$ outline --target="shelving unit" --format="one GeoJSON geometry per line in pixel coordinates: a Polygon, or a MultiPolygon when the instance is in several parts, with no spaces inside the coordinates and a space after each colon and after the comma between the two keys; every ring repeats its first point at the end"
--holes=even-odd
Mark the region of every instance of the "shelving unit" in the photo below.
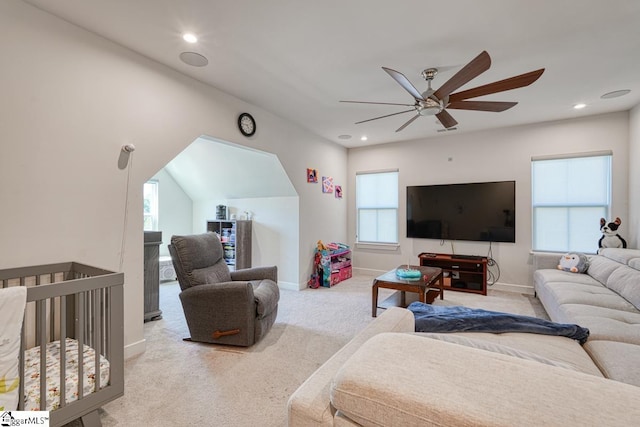
{"type": "Polygon", "coordinates": [[[162,312],[159,307],[159,247],[162,242],[162,231],[144,231],[144,321],[158,320],[162,318],[162,312]]]}
{"type": "Polygon", "coordinates": [[[429,253],[421,253],[419,256],[421,266],[441,267],[445,276],[444,281],[445,289],[449,290],[475,293],[487,295],[487,268],[488,258],[482,256],[460,255],[429,253]]]}
{"type": "Polygon", "coordinates": [[[341,248],[336,250],[323,250],[319,251],[315,251],[320,253],[316,257],[316,262],[315,266],[321,286],[328,287],[333,286],[342,281],[352,277],[351,252],[350,248],[341,248]]]}
{"type": "Polygon", "coordinates": [[[251,267],[251,243],[252,223],[248,220],[209,220],[207,223],[207,231],[214,232],[220,237],[223,247],[223,257],[230,270],[237,270],[251,267]]]}

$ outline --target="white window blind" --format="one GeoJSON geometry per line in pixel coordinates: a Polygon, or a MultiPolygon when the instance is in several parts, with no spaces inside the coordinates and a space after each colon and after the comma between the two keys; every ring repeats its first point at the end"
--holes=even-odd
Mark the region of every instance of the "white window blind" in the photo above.
{"type": "Polygon", "coordinates": [[[572,157],[532,159],[532,232],[533,250],[563,252],[571,251],[593,253],[597,251],[600,236],[599,225],[600,218],[607,218],[610,211],[611,187],[611,152],[592,154],[583,154],[572,157]]]}
{"type": "Polygon", "coordinates": [[[368,243],[398,243],[398,170],[390,171],[363,173],[356,173],[356,180],[357,241],[368,243]]]}

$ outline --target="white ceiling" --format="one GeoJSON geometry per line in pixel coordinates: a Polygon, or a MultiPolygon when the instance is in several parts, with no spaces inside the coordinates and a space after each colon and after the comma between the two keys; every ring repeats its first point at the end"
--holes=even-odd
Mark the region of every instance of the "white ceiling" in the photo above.
{"type": "Polygon", "coordinates": [[[482,0],[429,1],[425,0],[328,0],[316,1],[290,0],[55,0],[24,0],[30,3],[179,71],[287,119],[327,139],[349,147],[436,136],[441,128],[434,117],[422,117],[398,134],[394,131],[410,117],[411,113],[357,125],[353,122],[400,111],[405,107],[338,103],[347,100],[412,103],[412,98],[380,68],[385,66],[402,72],[421,92],[427,88],[419,73],[430,66],[441,70],[432,84],[436,89],[484,49],[493,57],[490,69],[460,89],[470,88],[545,67],[547,71],[531,86],[477,99],[518,101],[519,105],[502,113],[450,110],[459,123],[456,133],[625,110],[640,103],[640,0],[482,0]],[[178,57],[182,51],[194,51],[208,57],[209,65],[201,68],[185,65],[178,57]],[[599,97],[609,91],[630,89],[632,93],[620,98],[604,100],[599,97]],[[195,46],[181,40],[182,32],[194,32],[200,39],[195,46]],[[580,112],[571,108],[578,101],[589,104],[580,112]],[[349,141],[337,138],[343,134],[354,135],[349,141]],[[359,140],[364,133],[370,138],[366,143],[359,140]]]}
{"type": "Polygon", "coordinates": [[[228,199],[278,197],[290,197],[298,195],[276,155],[232,144],[211,140],[201,136],[193,142],[169,163],[164,167],[168,172],[193,201],[203,201],[228,199]]]}

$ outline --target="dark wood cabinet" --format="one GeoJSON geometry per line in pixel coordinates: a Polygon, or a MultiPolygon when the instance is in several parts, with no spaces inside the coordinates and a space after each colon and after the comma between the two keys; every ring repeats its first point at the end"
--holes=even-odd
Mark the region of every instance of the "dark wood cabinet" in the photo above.
{"type": "Polygon", "coordinates": [[[158,231],[144,231],[144,321],[157,320],[162,318],[162,312],[159,307],[159,247],[162,242],[162,232],[158,231]]]}
{"type": "Polygon", "coordinates": [[[487,268],[488,258],[481,256],[459,255],[432,253],[422,253],[419,255],[420,265],[424,266],[437,267],[442,268],[444,277],[444,283],[445,289],[449,290],[476,293],[487,295],[487,268]]]}

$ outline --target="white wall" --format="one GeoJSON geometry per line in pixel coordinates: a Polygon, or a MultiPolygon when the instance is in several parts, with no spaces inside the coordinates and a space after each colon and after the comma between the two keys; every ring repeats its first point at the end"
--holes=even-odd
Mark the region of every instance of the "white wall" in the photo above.
{"type": "Polygon", "coordinates": [[[189,197],[168,172],[163,168],[152,178],[158,181],[159,216],[158,227],[162,234],[163,243],[160,247],[160,256],[169,256],[168,246],[172,235],[186,235],[192,233],[193,203],[189,197]]]}
{"type": "Polygon", "coordinates": [[[298,274],[299,256],[298,252],[299,242],[299,197],[270,197],[262,198],[215,200],[194,203],[193,233],[201,233],[206,231],[206,220],[215,219],[216,205],[228,205],[230,214],[236,214],[240,220],[246,210],[252,213],[252,266],[278,266],[278,282],[281,287],[298,290],[307,284],[298,282],[298,274]]]}
{"type": "Polygon", "coordinates": [[[346,206],[331,201],[306,183],[305,167],[314,167],[330,173],[343,183],[346,179],[346,150],[261,109],[219,91],[22,2],[3,0],[0,4],[0,28],[7,37],[0,37],[2,95],[0,101],[0,196],[2,206],[0,268],[73,260],[125,272],[125,343],[127,356],[144,350],[143,321],[143,256],[142,185],[195,139],[203,134],[277,154],[300,198],[300,269],[299,282],[305,282],[311,269],[313,248],[318,239],[346,240],[346,206]],[[117,167],[121,145],[133,142],[137,148],[132,156],[129,198],[124,200],[128,172],[117,167]],[[243,111],[250,111],[258,123],[258,132],[250,139],[244,138],[237,129],[236,118],[243,111]],[[131,214],[125,229],[126,241],[123,266],[119,262],[125,204],[131,214]]]}
{"type": "MultiPolygon", "coordinates": [[[[501,269],[500,284],[531,286],[529,253],[531,248],[531,182],[530,161],[533,156],[595,151],[609,149],[613,151],[613,176],[612,215],[622,217],[623,225],[629,220],[628,197],[629,113],[622,112],[611,114],[466,134],[450,134],[438,138],[354,149],[349,150],[348,169],[352,189],[355,184],[355,173],[359,171],[399,168],[400,193],[400,248],[396,251],[355,248],[353,253],[354,267],[377,270],[391,269],[411,259],[417,262],[417,255],[422,252],[436,252],[451,253],[451,244],[448,240],[442,247],[437,239],[406,239],[406,186],[436,184],[516,180],[516,244],[494,243],[491,249],[501,269]]],[[[456,254],[487,255],[489,243],[455,241],[453,246],[456,254]]],[[[355,241],[355,201],[352,197],[349,201],[348,230],[350,243],[355,241]]],[[[622,233],[627,236],[630,229],[622,227],[622,233]]]]}
{"type": "Polygon", "coordinates": [[[629,215],[627,239],[628,246],[632,248],[638,248],[640,243],[640,104],[630,111],[630,115],[629,138],[630,142],[629,151],[629,215]]]}

